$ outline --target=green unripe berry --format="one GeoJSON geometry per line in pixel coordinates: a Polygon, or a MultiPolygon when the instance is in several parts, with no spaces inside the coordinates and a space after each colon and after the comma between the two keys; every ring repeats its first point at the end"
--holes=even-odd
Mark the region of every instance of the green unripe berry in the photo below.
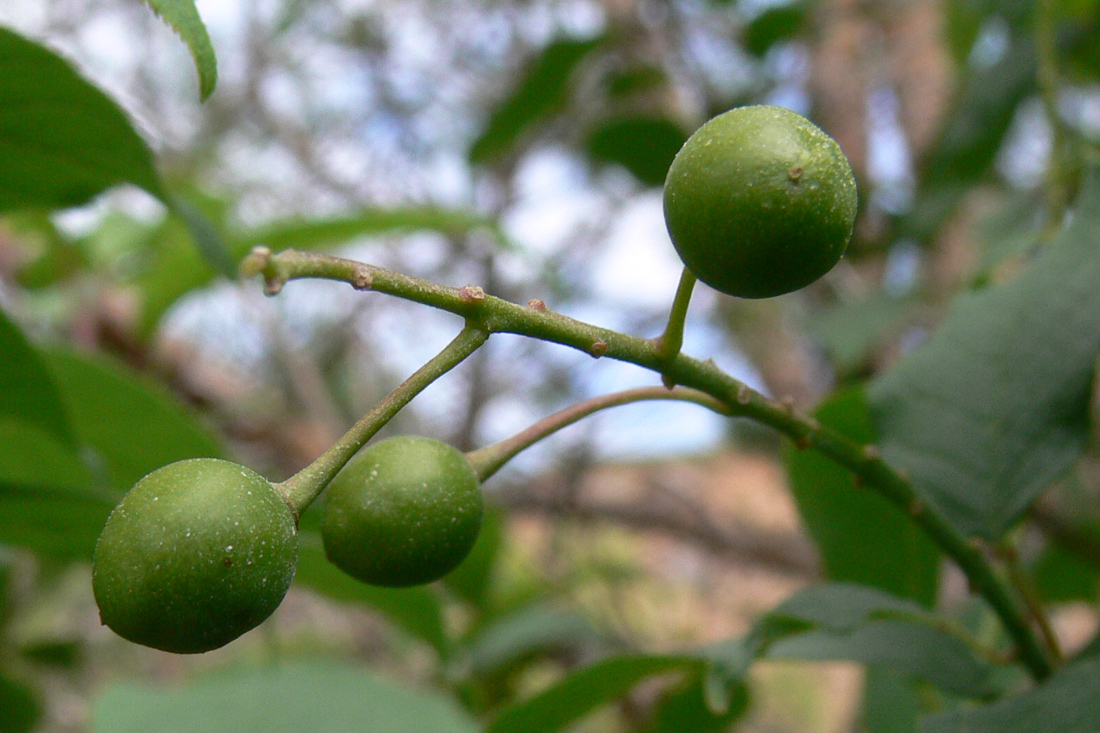
{"type": "Polygon", "coordinates": [[[282,495],[262,476],[240,465],[217,459],[193,459],[170,464],[147,475],[130,490],[111,514],[94,550],[93,587],[102,621],[122,637],[153,648],[176,653],[200,653],[221,647],[264,621],[282,601],[293,579],[298,555],[297,521],[282,495]]]}
{"type": "Polygon", "coordinates": [[[421,584],[436,580],[455,568],[469,553],[477,537],[484,509],[478,476],[463,454],[446,443],[419,436],[399,436],[376,443],[357,454],[332,481],[327,489],[321,531],[328,560],[356,579],[373,585],[399,587],[421,584]]]}
{"type": "Polygon", "coordinates": [[[698,279],[721,292],[750,299],[777,296],[806,286],[828,272],[842,257],[852,233],[858,203],[856,185],[850,164],[835,141],[802,116],[780,107],[760,105],[735,108],[708,121],[686,141],[669,168],[664,191],[664,210],[668,231],[681,260],[698,279]]]}

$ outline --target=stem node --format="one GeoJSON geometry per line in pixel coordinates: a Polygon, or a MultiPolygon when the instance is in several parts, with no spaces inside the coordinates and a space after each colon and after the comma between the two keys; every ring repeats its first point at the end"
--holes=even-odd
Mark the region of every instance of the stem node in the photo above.
{"type": "Polygon", "coordinates": [[[459,293],[460,297],[465,301],[471,303],[475,303],[483,301],[486,299],[486,292],[479,286],[471,285],[467,285],[460,288],[459,293]]]}

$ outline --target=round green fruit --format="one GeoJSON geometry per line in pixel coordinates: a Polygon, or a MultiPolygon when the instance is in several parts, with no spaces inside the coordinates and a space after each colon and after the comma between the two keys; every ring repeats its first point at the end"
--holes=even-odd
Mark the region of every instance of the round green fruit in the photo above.
{"type": "Polygon", "coordinates": [[[193,459],[170,464],[147,475],[130,490],[111,514],[96,545],[93,563],[93,589],[103,622],[121,636],[133,642],[173,653],[199,653],[221,647],[264,621],[282,601],[293,579],[298,555],[297,519],[281,494],[262,476],[240,465],[217,459],[193,459]]]}
{"type": "Polygon", "coordinates": [[[708,121],[688,139],[671,164],[665,183],[664,210],[668,232],[683,263],[700,280],[721,292],[746,298],[772,297],[796,290],[820,278],[837,263],[845,251],[853,229],[858,200],[855,180],[849,162],[835,141],[802,116],[781,107],[760,105],[735,108],[708,121]]]}
{"type": "Polygon", "coordinates": [[[399,436],[376,443],[357,454],[332,481],[327,490],[321,531],[327,558],[348,574],[370,585],[402,587],[435,581],[456,567],[469,553],[477,537],[484,509],[478,476],[463,454],[446,443],[418,436],[399,436]]]}

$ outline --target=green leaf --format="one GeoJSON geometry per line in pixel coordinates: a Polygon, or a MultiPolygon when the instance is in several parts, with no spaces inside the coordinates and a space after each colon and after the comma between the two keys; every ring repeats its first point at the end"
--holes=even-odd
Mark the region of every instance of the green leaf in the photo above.
{"type": "Polygon", "coordinates": [[[39,355],[17,326],[0,311],[0,372],[0,419],[9,419],[38,427],[70,446],[75,445],[75,439],[65,405],[48,369],[39,355]]]}
{"type": "Polygon", "coordinates": [[[30,290],[47,287],[84,269],[88,265],[80,249],[65,235],[58,228],[46,210],[39,209],[5,214],[3,227],[13,234],[16,243],[26,243],[25,251],[33,254],[31,259],[21,262],[16,269],[15,278],[19,285],[30,290]]]}
{"type": "Polygon", "coordinates": [[[536,59],[529,63],[520,81],[511,94],[491,115],[485,129],[472,146],[468,157],[474,164],[485,164],[505,156],[514,150],[522,138],[542,121],[560,111],[566,106],[570,81],[577,66],[588,54],[602,43],[602,37],[588,40],[562,39],[548,45],[536,59]]]}
{"type": "Polygon", "coordinates": [[[65,558],[90,556],[96,539],[113,504],[112,497],[92,488],[94,480],[71,446],[61,443],[52,435],[34,426],[0,417],[0,544],[27,548],[48,556],[65,558]]]}
{"type": "Polygon", "coordinates": [[[1035,90],[1036,52],[1029,27],[1013,33],[1008,40],[1008,47],[998,61],[989,67],[971,69],[960,85],[960,90],[933,144],[918,170],[919,186],[916,201],[899,226],[897,237],[929,242],[954,210],[964,193],[988,176],[1019,103],[1035,90]]]}
{"type": "Polygon", "coordinates": [[[51,51],[0,26],[0,160],[4,161],[0,182],[0,211],[26,207],[66,207],[82,204],[109,187],[126,182],[136,185],[162,198],[164,190],[156,172],[151,151],[116,103],[80,76],[69,63],[51,51]]]}
{"type": "Polygon", "coordinates": [[[990,3],[976,2],[969,0],[952,0],[944,4],[944,22],[943,27],[945,40],[957,65],[962,66],[966,63],[984,23],[989,22],[990,3]]]}
{"type": "Polygon", "coordinates": [[[887,668],[914,680],[923,681],[945,690],[973,697],[985,697],[992,694],[989,678],[989,665],[979,662],[964,642],[927,624],[903,620],[871,620],[850,631],[839,633],[825,630],[815,630],[781,639],[768,647],[767,658],[815,660],[843,660],[887,668]]]}
{"type": "Polygon", "coordinates": [[[866,367],[867,361],[873,357],[880,343],[898,330],[909,310],[910,302],[881,291],[864,299],[844,302],[807,314],[806,328],[819,341],[838,371],[852,373],[866,367]]]}
{"type": "Polygon", "coordinates": [[[494,580],[496,567],[504,541],[504,519],[502,510],[488,502],[485,508],[481,527],[475,544],[468,556],[452,571],[443,578],[443,584],[461,598],[482,611],[486,611],[490,605],[492,585],[494,580]]]}
{"type": "Polygon", "coordinates": [[[64,401],[81,445],[80,453],[37,425],[0,417],[0,543],[28,548],[47,556],[65,559],[90,558],[99,534],[117,498],[143,476],[158,467],[184,458],[221,455],[220,446],[179,404],[162,392],[107,361],[59,351],[43,352],[43,356],[64,401]]]}
{"type": "Polygon", "coordinates": [[[1096,567],[1079,556],[1057,545],[1050,545],[1041,554],[1032,570],[1035,587],[1041,598],[1048,603],[1065,603],[1075,601],[1094,602],[1100,589],[1100,578],[1096,567]]]}
{"type": "MultiPolygon", "coordinates": [[[[934,602],[938,586],[939,554],[935,546],[908,517],[880,495],[857,485],[853,473],[814,450],[799,450],[788,444],[785,454],[790,486],[804,523],[820,549],[826,576],[829,580],[864,584],[929,605],[934,602]]],[[[865,394],[861,388],[852,387],[835,394],[816,410],[815,416],[821,424],[863,444],[874,443],[875,435],[865,394]]]]}
{"type": "Polygon", "coordinates": [[[699,674],[690,677],[682,683],[663,693],[657,705],[652,722],[646,729],[647,733],[725,733],[731,730],[730,725],[748,711],[750,699],[748,689],[744,684],[737,684],[731,691],[728,702],[722,709],[714,710],[707,700],[707,674],[699,674]]]}
{"type": "Polygon", "coordinates": [[[228,247],[215,225],[197,208],[178,196],[170,196],[170,208],[182,220],[202,255],[211,266],[227,278],[235,278],[237,273],[235,264],[229,252],[228,247]]]}
{"type": "Polygon", "coordinates": [[[669,78],[665,70],[658,66],[647,64],[637,64],[626,68],[610,70],[605,81],[606,92],[611,97],[622,99],[627,99],[632,96],[653,92],[659,88],[667,87],[669,83],[669,78]]]}
{"type": "Polygon", "coordinates": [[[205,101],[214,90],[217,80],[217,63],[214,49],[205,26],[198,13],[193,0],[145,0],[150,7],[166,22],[170,25],[187,45],[193,57],[199,77],[200,87],[200,100],[205,101]]]}
{"type": "Polygon", "coordinates": [[[941,329],[871,386],[870,397],[885,459],[894,467],[908,471],[920,496],[965,534],[978,533],[994,541],[1012,526],[1036,495],[1072,465],[1084,449],[1089,427],[1088,404],[1096,358],[1100,351],[1100,257],[1096,233],[1100,228],[1100,186],[1093,172],[1079,200],[1071,223],[1017,279],[957,298],[941,329]]]}
{"type": "Polygon", "coordinates": [[[457,654],[454,661],[458,676],[470,678],[483,678],[501,671],[506,671],[540,653],[555,650],[570,650],[593,653],[605,645],[605,639],[584,615],[543,605],[534,605],[523,608],[488,625],[457,654]]]}
{"type": "Polygon", "coordinates": [[[427,643],[443,657],[448,653],[448,642],[443,624],[441,603],[435,593],[425,586],[400,589],[383,588],[364,584],[347,575],[326,560],[322,546],[321,538],[314,532],[303,531],[300,535],[300,551],[295,582],[338,602],[364,605],[382,614],[387,620],[413,637],[427,643]]]}
{"type": "Polygon", "coordinates": [[[806,11],[800,2],[770,8],[761,13],[745,28],[742,40],[746,49],[756,57],[763,57],[775,43],[794,37],[802,31],[805,19],[806,11]]]}
{"type": "Polygon", "coordinates": [[[61,560],[91,560],[97,539],[114,505],[112,501],[91,491],[67,488],[13,486],[0,483],[0,544],[26,548],[40,555],[61,560]]]}
{"type": "Polygon", "coordinates": [[[145,267],[132,279],[142,292],[143,302],[141,327],[144,333],[151,332],[169,307],[187,293],[208,284],[220,272],[235,271],[236,265],[255,245],[265,245],[276,251],[287,248],[314,250],[335,247],[360,238],[388,234],[402,234],[420,231],[435,231],[447,235],[461,235],[483,230],[503,248],[513,247],[496,222],[469,211],[443,209],[435,207],[411,207],[391,209],[366,208],[345,216],[322,219],[291,219],[223,238],[216,222],[221,218],[217,201],[208,201],[201,211],[187,206],[191,213],[166,220],[147,237],[150,251],[145,267]],[[199,242],[199,252],[191,243],[199,242]]]}
{"type": "Polygon", "coordinates": [[[103,357],[86,356],[62,350],[43,352],[56,382],[62,391],[78,436],[89,450],[92,468],[102,475],[106,485],[118,492],[128,491],[139,479],[159,467],[188,458],[225,456],[221,445],[187,409],[156,384],[103,357]]]}
{"type": "Polygon", "coordinates": [[[367,733],[476,733],[478,726],[450,700],[433,693],[416,691],[385,681],[355,669],[324,663],[296,663],[264,669],[240,671],[208,676],[183,687],[160,689],[130,683],[113,687],[96,700],[93,711],[94,733],[210,733],[214,731],[263,731],[267,733],[345,733],[349,731],[367,733]]]}
{"type": "Polygon", "coordinates": [[[614,163],[623,166],[645,185],[658,186],[663,184],[672,161],[688,137],[678,124],[663,118],[627,117],[607,120],[589,134],[586,145],[589,156],[598,163],[614,163]]]}
{"type": "Polygon", "coordinates": [[[287,248],[307,249],[312,250],[344,244],[357,238],[375,235],[410,233],[420,231],[434,231],[446,235],[462,235],[482,229],[500,244],[510,248],[506,236],[496,222],[469,210],[440,208],[431,206],[413,206],[393,208],[365,208],[346,216],[323,219],[292,219],[272,224],[260,229],[246,232],[234,238],[234,253],[241,258],[255,245],[265,245],[276,251],[287,248]]]}
{"type": "Polygon", "coordinates": [[[42,713],[42,708],[34,691],[27,686],[0,675],[0,733],[27,733],[34,729],[42,713]]]}
{"type": "Polygon", "coordinates": [[[917,731],[918,721],[921,710],[919,698],[913,682],[895,670],[887,667],[872,667],[867,670],[865,677],[861,716],[862,728],[867,733],[913,733],[917,731]]]}
{"type": "Polygon", "coordinates": [[[760,621],[753,635],[758,655],[776,658],[854,661],[868,665],[888,667],[910,679],[924,681],[946,690],[981,698],[991,694],[990,665],[977,657],[961,638],[942,629],[938,619],[916,603],[875,589],[851,584],[829,583],[804,589],[783,602],[760,621]]]}
{"type": "Polygon", "coordinates": [[[1075,664],[1060,671],[1036,689],[1008,697],[992,704],[977,708],[953,711],[929,716],[922,721],[921,733],[1058,733],[1083,733],[1097,729],[1097,722],[1100,718],[1100,661],[1093,660],[1075,664]]]}
{"type": "Polygon", "coordinates": [[[839,632],[852,631],[873,620],[887,618],[927,620],[932,618],[926,609],[910,600],[897,597],[877,589],[849,583],[824,583],[809,587],[791,596],[767,614],[759,625],[766,637],[772,637],[775,627],[787,632],[792,627],[790,622],[797,622],[793,627],[796,631],[817,627],[839,632]]]}
{"type": "Polygon", "coordinates": [[[653,676],[677,672],[689,672],[702,673],[706,667],[707,661],[699,656],[657,655],[636,654],[609,658],[571,674],[537,695],[504,708],[488,726],[485,733],[548,733],[562,729],[598,708],[623,696],[642,681],[653,676]]]}
{"type": "Polygon", "coordinates": [[[218,274],[211,263],[193,243],[192,235],[182,217],[172,217],[163,221],[146,236],[144,256],[141,261],[144,267],[133,274],[132,281],[142,293],[141,331],[146,334],[152,333],[165,312],[185,294],[208,283],[218,274]]]}

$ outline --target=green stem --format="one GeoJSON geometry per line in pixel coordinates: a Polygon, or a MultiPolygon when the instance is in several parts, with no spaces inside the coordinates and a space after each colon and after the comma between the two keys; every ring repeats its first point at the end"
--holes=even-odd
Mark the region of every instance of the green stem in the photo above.
{"type": "MultiPolygon", "coordinates": [[[[696,277],[689,269],[684,267],[674,298],[668,322],[664,333],[656,339],[655,343],[663,359],[670,362],[680,353],[682,347],[684,326],[690,301],[696,281],[696,277]]],[[[675,385],[670,380],[667,374],[662,373],[664,385],[670,389],[675,385]]]]}
{"type": "Polygon", "coordinates": [[[1056,665],[1064,664],[1064,655],[1040,596],[1034,584],[1022,568],[1016,548],[1006,543],[1000,553],[1003,558],[1009,581],[1019,594],[1041,634],[1051,657],[1056,665]]]}
{"type": "Polygon", "coordinates": [[[665,374],[676,384],[699,390],[724,403],[731,416],[751,418],[779,430],[801,447],[812,447],[851,470],[861,481],[907,513],[965,573],[973,590],[986,599],[1017,646],[1018,654],[1035,679],[1043,680],[1053,672],[1052,663],[1030,626],[1025,610],[1006,582],[1001,579],[975,543],[970,542],[933,508],[924,504],[907,478],[889,467],[876,447],[858,444],[784,404],[769,399],[722,371],[711,361],[704,362],[681,353],[669,362],[652,341],[581,322],[539,307],[522,306],[487,295],[479,287],[449,288],[378,267],[325,255],[286,251],[274,256],[265,248],[258,248],[241,264],[244,274],[264,274],[269,291],[275,291],[292,278],[315,277],[345,281],[362,290],[369,289],[448,311],[476,321],[489,333],[512,333],[569,346],[598,358],[605,356],[665,374]]]}
{"type": "Polygon", "coordinates": [[[553,433],[603,409],[648,400],[676,400],[694,403],[721,414],[730,414],[727,406],[702,392],[682,388],[668,389],[661,387],[642,387],[599,396],[573,405],[543,419],[509,438],[466,454],[467,458],[474,467],[481,481],[485,481],[494,474],[508,461],[523,450],[553,433]]]}
{"type": "Polygon", "coordinates": [[[1066,148],[1069,137],[1058,109],[1058,100],[1060,92],[1060,78],[1057,47],[1057,36],[1055,0],[1038,0],[1035,7],[1035,36],[1038,49],[1037,68],[1037,82],[1045,113],[1052,132],[1051,149],[1048,158],[1045,187],[1047,203],[1047,219],[1042,236],[1042,241],[1047,241],[1060,229],[1069,201],[1069,184],[1066,156],[1066,148]]]}
{"type": "Polygon", "coordinates": [[[365,443],[419,393],[434,381],[463,361],[488,339],[489,332],[468,323],[465,328],[439,353],[407,379],[355,424],[326,452],[293,476],[275,486],[299,515],[310,505],[338,472],[365,443]]]}

